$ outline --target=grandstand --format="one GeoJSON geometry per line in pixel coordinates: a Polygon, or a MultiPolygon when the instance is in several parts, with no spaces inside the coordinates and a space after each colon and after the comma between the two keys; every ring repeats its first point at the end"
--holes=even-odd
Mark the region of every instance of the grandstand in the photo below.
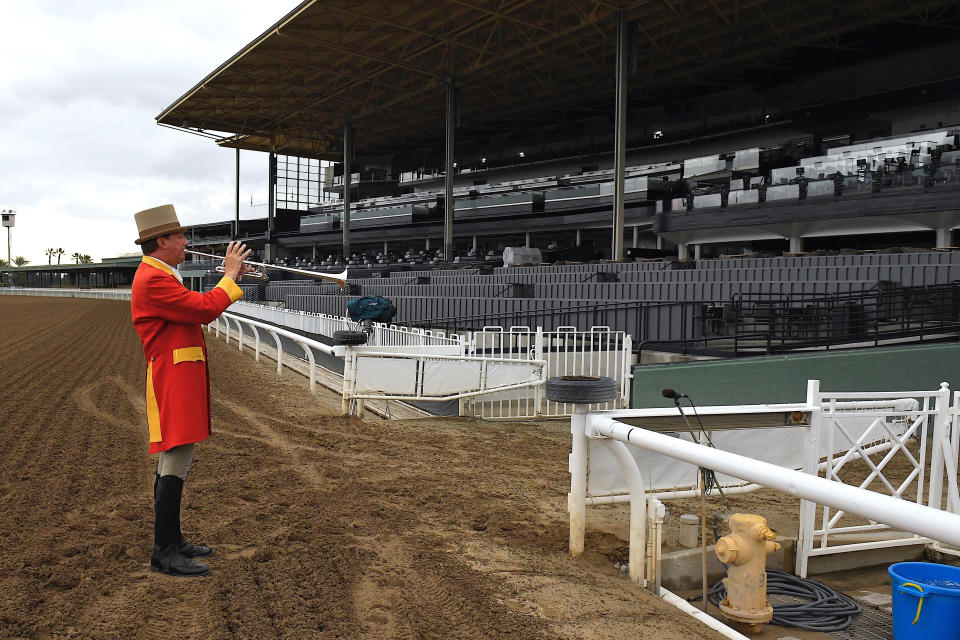
{"type": "MultiPolygon", "coordinates": [[[[268,152],[270,198],[264,218],[225,220],[192,227],[192,245],[216,252],[233,237],[246,240],[259,260],[310,270],[350,271],[350,295],[383,295],[397,302],[399,324],[467,332],[487,326],[605,326],[631,333],[636,347],[725,355],[935,339],[956,335],[960,253],[952,251],[960,223],[960,100],[952,60],[960,53],[960,10],[952,3],[756,3],[744,8],[730,1],[673,8],[672,3],[502,3],[496,9],[442,2],[412,13],[394,12],[386,22],[373,4],[346,9],[308,0],[163,111],[158,123],[215,137],[221,146],[268,152]],[[537,248],[542,266],[504,266],[505,248],[537,248]],[[345,60],[351,73],[329,71],[345,60]],[[344,40],[326,39],[334,25],[344,40]]],[[[304,312],[343,315],[346,300],[334,287],[285,275],[266,285],[245,285],[248,298],[304,312]]],[[[187,263],[197,277],[208,265],[187,263]]]]}
{"type": "Polygon", "coordinates": [[[410,9],[362,2],[348,9],[334,3],[307,0],[157,115],[159,124],[213,137],[221,146],[269,153],[267,215],[252,221],[236,219],[199,225],[193,229],[193,244],[216,248],[235,236],[247,240],[262,258],[334,266],[494,262],[507,246],[534,246],[552,260],[622,259],[661,252],[686,260],[726,255],[908,246],[930,248],[956,245],[960,107],[953,61],[960,52],[960,10],[951,2],[737,3],[574,2],[514,1],[489,6],[445,1],[410,9]]]}
{"type": "MultiPolygon", "coordinates": [[[[268,153],[270,199],[260,218],[224,220],[198,224],[189,229],[193,248],[215,253],[236,237],[254,247],[254,259],[309,270],[350,272],[350,295],[382,295],[396,300],[401,324],[466,332],[488,325],[554,327],[604,325],[631,333],[635,344],[722,354],[941,337],[950,333],[958,270],[960,214],[960,98],[953,61],[960,52],[960,9],[950,2],[715,3],[579,2],[508,1],[493,7],[446,1],[408,11],[360,1],[350,6],[306,0],[157,115],[159,124],[211,137],[226,148],[268,153]],[[538,249],[542,266],[503,266],[504,250],[516,247],[538,249]]],[[[248,298],[311,313],[343,314],[346,300],[333,286],[276,274],[269,285],[244,285],[248,298]]],[[[189,287],[210,286],[214,263],[192,260],[181,267],[189,287]]],[[[28,286],[62,285],[64,278],[41,265],[23,277],[28,286]]]]}

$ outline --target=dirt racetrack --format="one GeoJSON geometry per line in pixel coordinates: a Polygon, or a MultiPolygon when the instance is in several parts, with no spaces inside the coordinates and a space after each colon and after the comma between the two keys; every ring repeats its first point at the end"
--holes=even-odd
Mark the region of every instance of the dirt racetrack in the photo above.
{"type": "Polygon", "coordinates": [[[568,435],[566,426],[445,420],[395,421],[347,419],[337,416],[339,400],[324,393],[312,396],[295,373],[278,377],[273,367],[210,337],[214,436],[199,446],[184,495],[183,522],[188,538],[214,546],[210,576],[181,580],[151,573],[153,460],[148,456],[143,394],[144,360],[124,302],[0,296],[0,552],[0,638],[60,639],[65,638],[201,638],[205,639],[404,638],[469,639],[518,638],[688,639],[721,637],[629,581],[611,565],[626,558],[626,542],[609,533],[588,532],[587,552],[576,558],[568,556],[566,511],[568,435]]]}

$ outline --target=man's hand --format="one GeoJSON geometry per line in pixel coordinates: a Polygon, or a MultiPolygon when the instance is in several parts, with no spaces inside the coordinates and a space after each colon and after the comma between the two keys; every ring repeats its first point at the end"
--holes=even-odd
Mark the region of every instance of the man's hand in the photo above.
{"type": "Polygon", "coordinates": [[[224,260],[225,275],[237,283],[240,275],[253,270],[252,266],[243,264],[243,261],[249,257],[253,249],[248,249],[245,243],[237,241],[232,241],[227,245],[226,254],[224,260]]]}

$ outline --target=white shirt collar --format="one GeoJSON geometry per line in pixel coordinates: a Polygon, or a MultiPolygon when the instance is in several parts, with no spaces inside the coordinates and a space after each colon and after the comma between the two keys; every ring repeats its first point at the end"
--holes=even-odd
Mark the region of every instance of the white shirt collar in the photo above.
{"type": "Polygon", "coordinates": [[[161,260],[155,257],[151,256],[152,259],[156,260],[161,263],[170,268],[174,276],[179,280],[182,285],[183,282],[183,278],[177,268],[173,266],[168,264],[161,260]]]}

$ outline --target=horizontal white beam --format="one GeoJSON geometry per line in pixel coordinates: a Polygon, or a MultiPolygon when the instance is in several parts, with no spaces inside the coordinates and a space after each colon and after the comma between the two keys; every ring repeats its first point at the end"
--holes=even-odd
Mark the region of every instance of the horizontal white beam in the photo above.
{"type": "Polygon", "coordinates": [[[854,514],[951,545],[960,546],[960,515],[921,505],[761,461],[624,424],[602,415],[587,414],[586,435],[592,438],[609,437],[696,465],[854,514]]]}

